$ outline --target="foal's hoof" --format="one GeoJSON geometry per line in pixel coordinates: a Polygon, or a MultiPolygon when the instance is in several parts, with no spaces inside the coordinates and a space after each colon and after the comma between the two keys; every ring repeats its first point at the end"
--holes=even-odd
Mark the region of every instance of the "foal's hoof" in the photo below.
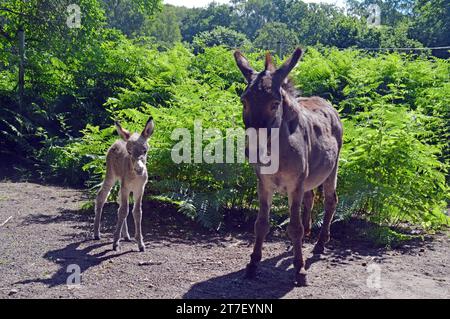
{"type": "Polygon", "coordinates": [[[119,244],[113,244],[113,250],[117,252],[120,251],[120,247],[119,244]]]}
{"type": "Polygon", "coordinates": [[[146,249],[145,246],[140,246],[139,249],[140,252],[145,252],[146,249]]]}
{"type": "Polygon", "coordinates": [[[129,236],[125,236],[124,235],[123,240],[127,242],[131,242],[132,241],[130,236],[128,235],[129,236]]]}
{"type": "Polygon", "coordinates": [[[256,274],[257,266],[252,264],[248,264],[246,268],[245,280],[246,279],[254,279],[256,278],[256,274]]]}
{"type": "Polygon", "coordinates": [[[101,240],[101,236],[99,235],[94,235],[94,240],[98,241],[101,240]]]}
{"type": "Polygon", "coordinates": [[[301,272],[296,274],[295,277],[295,286],[300,287],[304,287],[308,286],[307,278],[306,273],[305,271],[301,271],[301,272]]]}

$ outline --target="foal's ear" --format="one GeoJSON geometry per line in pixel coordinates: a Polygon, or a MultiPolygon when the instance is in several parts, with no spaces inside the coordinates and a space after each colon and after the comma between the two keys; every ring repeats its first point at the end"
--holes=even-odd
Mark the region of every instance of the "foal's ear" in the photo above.
{"type": "Polygon", "coordinates": [[[275,83],[280,86],[281,86],[284,81],[297,64],[302,56],[303,52],[301,48],[297,48],[294,52],[292,56],[277,70],[275,71],[274,76],[275,83]]]}
{"type": "Polygon", "coordinates": [[[117,121],[116,120],[115,124],[117,131],[122,138],[123,140],[128,141],[131,136],[131,133],[127,130],[123,128],[122,128],[121,124],[117,121]]]}
{"type": "Polygon", "coordinates": [[[250,66],[249,62],[242,54],[238,49],[237,51],[235,51],[234,55],[237,65],[246,79],[248,83],[250,83],[252,79],[253,74],[255,74],[255,73],[254,69],[250,66]]]}
{"type": "Polygon", "coordinates": [[[142,133],[141,134],[143,137],[147,139],[150,138],[154,131],[155,125],[152,117],[150,117],[142,133]]]}

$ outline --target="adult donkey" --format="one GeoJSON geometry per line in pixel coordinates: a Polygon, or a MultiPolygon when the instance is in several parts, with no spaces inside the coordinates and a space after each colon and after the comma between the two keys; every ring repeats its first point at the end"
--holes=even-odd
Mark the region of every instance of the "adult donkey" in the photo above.
{"type": "Polygon", "coordinates": [[[263,242],[269,231],[269,214],[274,192],[281,191],[288,194],[290,211],[290,222],[287,232],[293,243],[295,276],[295,283],[300,286],[307,285],[302,250],[303,236],[311,231],[311,212],[313,204],[313,190],[323,184],[325,207],[324,222],[314,252],[321,254],[330,238],[330,227],[338,201],[336,191],[339,153],[342,146],[343,128],[337,111],[325,100],[319,97],[299,98],[294,87],[288,76],[302,56],[302,50],[298,47],[292,56],[278,69],[274,66],[270,53],[266,54],[265,70],[258,74],[251,66],[248,61],[239,51],[234,52],[237,64],[247,81],[248,85],[242,96],[243,109],[243,118],[246,128],[267,129],[270,135],[271,130],[277,127],[279,135],[279,168],[276,173],[268,175],[261,172],[261,165],[256,164],[256,172],[258,179],[259,212],[255,225],[256,240],[250,262],[247,267],[247,277],[255,277],[257,266],[261,260],[263,242]],[[303,201],[304,208],[303,222],[299,212],[303,201]]]}

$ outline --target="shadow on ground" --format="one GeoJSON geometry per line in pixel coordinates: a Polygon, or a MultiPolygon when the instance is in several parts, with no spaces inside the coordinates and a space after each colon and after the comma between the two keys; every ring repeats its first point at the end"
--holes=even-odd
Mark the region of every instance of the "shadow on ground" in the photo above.
{"type": "MultiPolygon", "coordinates": [[[[83,242],[72,243],[61,249],[49,251],[42,257],[59,265],[59,270],[49,278],[42,278],[26,280],[15,283],[18,284],[22,284],[41,283],[46,285],[51,288],[56,286],[68,284],[67,280],[69,276],[68,269],[69,265],[76,265],[80,267],[80,274],[81,274],[90,268],[99,265],[107,260],[131,253],[134,251],[128,251],[111,255],[106,255],[113,250],[108,249],[96,254],[89,254],[94,250],[110,244],[108,243],[94,243],[90,246],[82,249],[79,247],[86,242],[82,241],[83,242]]],[[[73,285],[73,281],[68,283],[73,285]]]]}
{"type": "Polygon", "coordinates": [[[263,260],[260,265],[258,272],[257,278],[252,280],[244,279],[245,269],[239,271],[216,277],[207,280],[196,284],[191,287],[187,293],[183,295],[183,298],[190,299],[263,299],[282,298],[295,287],[293,279],[294,277],[294,271],[291,265],[291,252],[285,252],[273,258],[263,260]]]}
{"type": "MultiPolygon", "coordinates": [[[[48,251],[43,257],[59,266],[58,270],[49,278],[40,278],[22,281],[17,284],[42,283],[50,287],[65,285],[68,276],[67,267],[72,264],[79,265],[82,273],[90,268],[101,264],[108,260],[133,252],[133,250],[115,254],[111,250],[112,242],[97,242],[91,240],[91,234],[94,214],[92,210],[63,210],[56,215],[34,214],[25,218],[19,227],[26,227],[37,224],[61,224],[68,225],[73,228],[74,232],[64,236],[61,242],[67,244],[62,248],[48,251]],[[92,253],[98,249],[102,249],[101,253],[92,253]],[[102,246],[107,246],[103,251],[102,246]]],[[[259,274],[256,280],[243,280],[244,270],[234,272],[212,278],[195,284],[183,297],[188,298],[281,298],[294,288],[293,279],[292,256],[286,236],[278,234],[269,235],[268,241],[285,241],[288,248],[277,257],[262,260],[259,270],[259,274]]],[[[250,243],[253,236],[247,232],[232,236],[204,230],[195,223],[175,211],[172,207],[158,203],[145,203],[144,208],[143,229],[146,245],[162,244],[166,245],[179,244],[198,245],[209,248],[215,247],[219,250],[227,246],[227,241],[239,238],[250,243]]],[[[370,256],[379,261],[383,260],[387,248],[374,246],[370,242],[357,240],[355,233],[355,227],[369,227],[363,222],[355,222],[351,221],[346,223],[334,223],[332,230],[333,239],[330,243],[324,256],[312,255],[306,255],[306,268],[309,269],[325,259],[332,264],[346,265],[355,258],[362,258],[370,256]]],[[[102,231],[106,238],[112,238],[112,233],[115,228],[117,204],[108,204],[105,208],[102,223],[102,231]]],[[[409,250],[425,243],[419,241],[414,241],[399,249],[409,250]]],[[[128,220],[130,232],[133,235],[133,221],[130,213],[128,220]]],[[[248,260],[242,260],[243,268],[248,260]]]]}

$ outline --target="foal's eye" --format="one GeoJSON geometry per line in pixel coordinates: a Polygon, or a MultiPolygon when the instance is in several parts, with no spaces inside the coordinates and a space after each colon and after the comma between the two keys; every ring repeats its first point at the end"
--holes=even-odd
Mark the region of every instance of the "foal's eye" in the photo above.
{"type": "Polygon", "coordinates": [[[279,110],[278,109],[281,103],[279,102],[274,102],[272,105],[271,110],[272,108],[272,112],[273,111],[279,110]]]}

